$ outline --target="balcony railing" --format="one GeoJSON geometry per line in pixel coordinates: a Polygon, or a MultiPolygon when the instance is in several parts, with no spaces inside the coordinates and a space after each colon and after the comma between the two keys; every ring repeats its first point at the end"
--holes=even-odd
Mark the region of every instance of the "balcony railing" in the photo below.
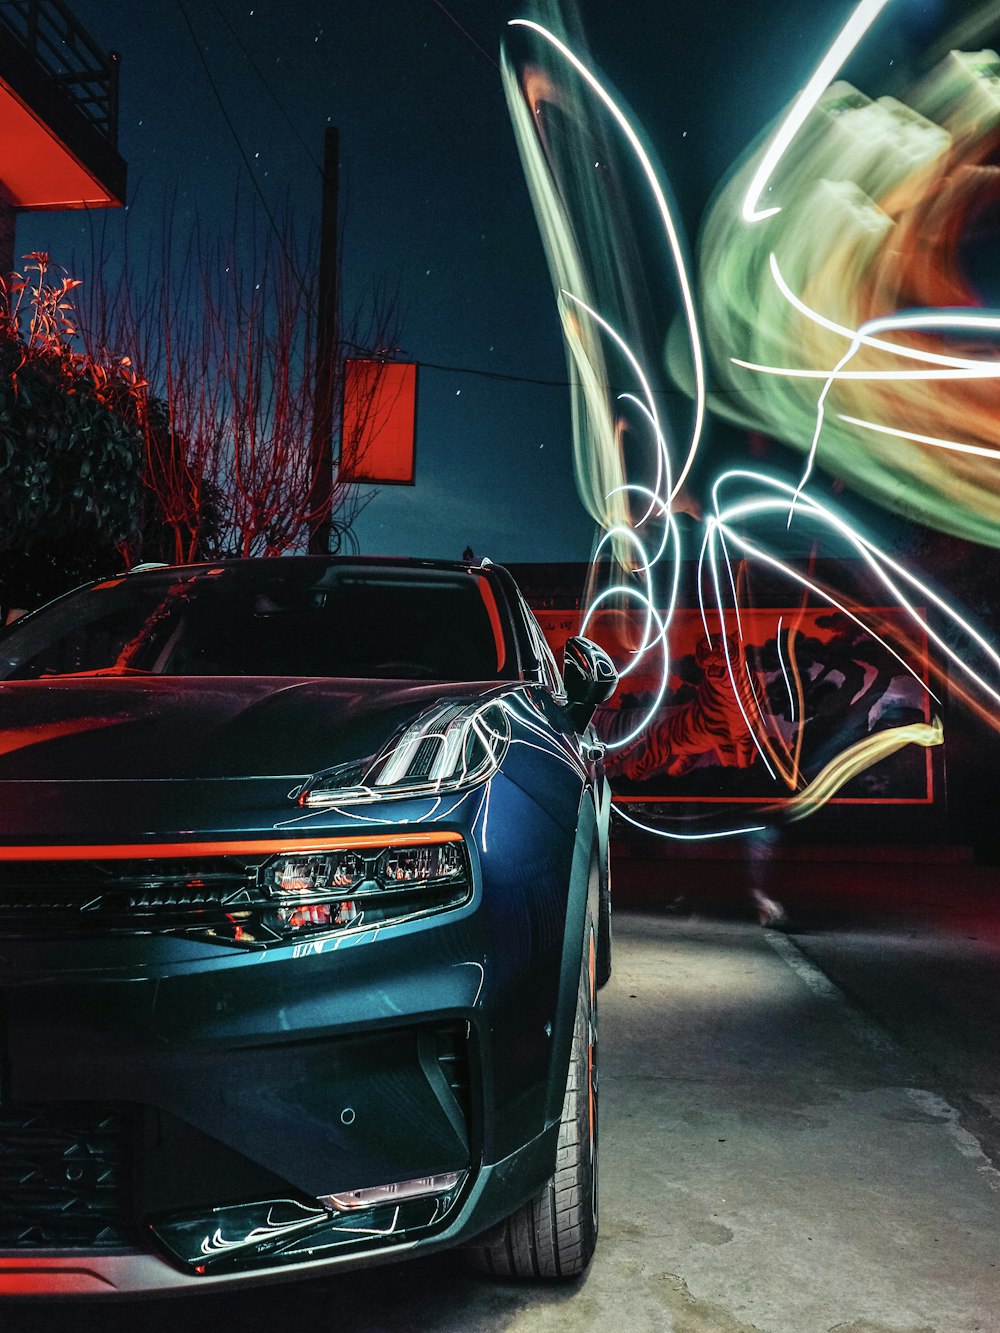
{"type": "Polygon", "coordinates": [[[0,0],[0,25],[24,46],[28,54],[76,108],[114,148],[117,143],[118,121],[118,62],[116,54],[103,53],[61,0],[0,0]]]}

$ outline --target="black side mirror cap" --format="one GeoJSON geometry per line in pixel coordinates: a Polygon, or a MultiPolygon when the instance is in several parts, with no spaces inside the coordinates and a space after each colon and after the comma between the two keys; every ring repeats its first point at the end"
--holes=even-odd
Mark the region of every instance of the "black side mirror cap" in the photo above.
{"type": "Polygon", "coordinates": [[[618,672],[611,658],[599,645],[584,637],[573,637],[567,641],[564,655],[563,672],[567,701],[567,711],[574,728],[579,732],[584,731],[593,716],[595,709],[611,697],[618,685],[618,672]]]}

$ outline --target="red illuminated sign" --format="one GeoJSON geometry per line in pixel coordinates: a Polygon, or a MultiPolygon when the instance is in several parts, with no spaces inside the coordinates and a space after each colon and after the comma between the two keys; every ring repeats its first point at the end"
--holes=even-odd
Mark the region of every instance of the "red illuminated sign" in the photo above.
{"type": "Polygon", "coordinates": [[[414,460],[416,393],[416,364],[350,359],[345,362],[339,478],[343,481],[414,485],[414,460]]]}

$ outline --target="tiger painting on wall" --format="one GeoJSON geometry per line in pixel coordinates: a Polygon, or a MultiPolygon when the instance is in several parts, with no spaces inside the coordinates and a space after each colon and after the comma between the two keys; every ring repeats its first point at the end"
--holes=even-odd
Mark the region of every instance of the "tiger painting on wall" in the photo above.
{"type": "MultiPolygon", "coordinates": [[[[648,727],[634,741],[608,751],[606,763],[609,774],[640,782],[658,773],[678,778],[707,758],[714,766],[747,769],[758,755],[746,720],[757,708],[742,646],[736,634],[710,640],[704,636],[697,644],[693,661],[700,675],[690,696],[682,702],[659,709],[648,727]],[[739,692],[734,690],[733,677],[739,692]]],[[[594,722],[602,739],[613,747],[616,741],[630,732],[646,709],[640,701],[633,705],[599,709],[594,722]]]]}
{"type": "MultiPolygon", "coordinates": [[[[804,788],[837,753],[884,728],[930,720],[926,691],[891,652],[867,641],[851,619],[824,607],[763,607],[741,612],[740,625],[707,632],[699,607],[675,608],[669,620],[668,676],[658,705],[660,660],[629,672],[629,663],[649,630],[642,616],[602,609],[590,617],[584,632],[606,647],[625,672],[614,698],[596,711],[594,723],[607,748],[605,763],[617,803],[756,803],[787,799],[804,788]]],[[[935,803],[931,751],[910,746],[865,770],[834,796],[832,803],[935,803]]],[[[542,607],[535,612],[558,661],[568,637],[579,632],[584,618],[579,610],[542,607]]],[[[890,637],[902,613],[890,607],[870,609],[890,637]]]]}

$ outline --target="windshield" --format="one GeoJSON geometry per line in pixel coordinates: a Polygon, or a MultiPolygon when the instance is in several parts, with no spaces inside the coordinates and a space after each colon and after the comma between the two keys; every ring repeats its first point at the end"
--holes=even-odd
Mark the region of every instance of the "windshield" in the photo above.
{"type": "Polygon", "coordinates": [[[354,564],[338,566],[314,559],[291,559],[146,572],[114,579],[69,596],[6,630],[0,638],[0,679],[23,680],[72,675],[255,676],[399,678],[455,681],[517,678],[514,649],[488,578],[471,572],[354,564]]]}

